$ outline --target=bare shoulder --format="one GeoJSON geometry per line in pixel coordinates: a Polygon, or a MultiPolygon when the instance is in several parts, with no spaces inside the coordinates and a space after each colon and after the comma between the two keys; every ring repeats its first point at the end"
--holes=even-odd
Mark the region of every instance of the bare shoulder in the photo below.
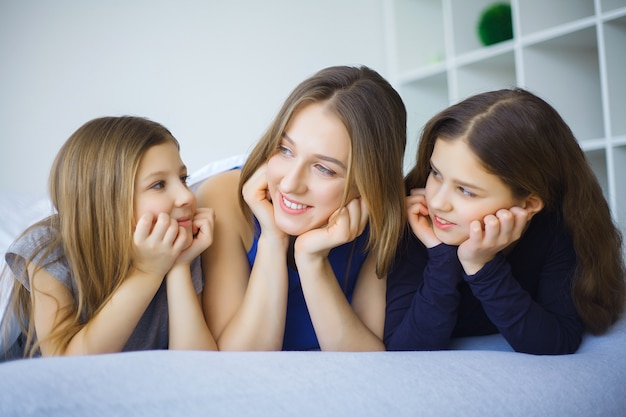
{"type": "MultiPolygon", "coordinates": [[[[216,215],[215,222],[215,240],[220,239],[228,239],[229,236],[238,236],[241,242],[247,243],[250,238],[248,223],[240,205],[239,192],[239,181],[241,173],[240,169],[234,169],[218,174],[207,179],[200,185],[196,192],[198,207],[208,207],[213,209],[216,215]]],[[[215,244],[211,245],[217,249],[220,245],[215,244]]],[[[226,240],[222,243],[226,244],[226,240]]]]}
{"type": "Polygon", "coordinates": [[[208,178],[200,185],[196,192],[199,207],[207,207],[212,206],[216,203],[225,199],[229,199],[233,198],[238,201],[238,185],[241,172],[238,168],[233,170],[229,170],[208,178]]]}

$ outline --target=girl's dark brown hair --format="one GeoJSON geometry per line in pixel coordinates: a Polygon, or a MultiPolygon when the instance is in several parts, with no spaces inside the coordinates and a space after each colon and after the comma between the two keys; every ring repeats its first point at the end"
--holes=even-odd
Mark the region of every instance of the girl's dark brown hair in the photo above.
{"type": "Polygon", "coordinates": [[[405,182],[407,189],[424,187],[430,170],[430,160],[436,140],[464,140],[489,172],[499,176],[511,189],[517,197],[525,197],[534,192],[544,201],[545,209],[561,215],[574,244],[578,262],[572,289],[574,302],[589,331],[599,335],[620,317],[624,307],[626,289],[624,280],[625,270],[622,255],[622,236],[612,219],[609,207],[603,195],[601,187],[583,152],[569,127],[555,109],[542,99],[524,89],[506,89],[475,95],[438,113],[425,126],[421,136],[415,167],[406,175],[405,182]]]}

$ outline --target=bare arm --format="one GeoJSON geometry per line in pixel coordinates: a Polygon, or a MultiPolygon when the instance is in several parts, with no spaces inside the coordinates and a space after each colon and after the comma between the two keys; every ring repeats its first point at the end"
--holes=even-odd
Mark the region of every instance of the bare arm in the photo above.
{"type": "Polygon", "coordinates": [[[196,294],[190,274],[189,266],[181,265],[175,265],[167,275],[167,290],[169,321],[169,349],[182,350],[217,350],[217,345],[208,328],[202,312],[201,296],[196,294]]]}
{"type": "Polygon", "coordinates": [[[377,279],[375,272],[375,264],[373,256],[368,256],[359,274],[353,297],[353,306],[351,306],[342,291],[327,257],[330,249],[354,239],[362,233],[367,221],[367,212],[364,205],[360,199],[355,199],[331,219],[327,227],[305,233],[296,240],[295,252],[303,290],[309,312],[322,350],[347,351],[372,351],[385,349],[382,339],[383,335],[385,304],[385,281],[377,279]]]}
{"type": "Polygon", "coordinates": [[[172,268],[167,274],[166,280],[169,320],[169,348],[183,350],[217,350],[217,345],[207,326],[202,309],[201,296],[196,294],[191,275],[191,262],[212,243],[213,234],[214,214],[212,209],[205,208],[197,210],[194,216],[194,226],[195,236],[190,246],[181,254],[172,268]]]}
{"type": "Polygon", "coordinates": [[[259,243],[254,268],[250,268],[247,253],[253,239],[253,230],[247,222],[240,208],[238,198],[238,183],[240,171],[229,171],[209,179],[199,188],[197,196],[199,207],[212,207],[215,211],[214,243],[203,253],[202,260],[205,282],[203,297],[204,313],[210,330],[216,338],[220,350],[278,350],[282,349],[287,298],[286,241],[262,234],[259,243]]]}
{"type": "MultiPolygon", "coordinates": [[[[102,306],[93,306],[97,311],[72,338],[66,346],[57,346],[48,338],[54,330],[68,324],[70,320],[65,313],[74,303],[73,296],[65,286],[44,270],[37,270],[33,264],[28,265],[31,282],[31,295],[34,312],[35,328],[41,344],[42,355],[79,355],[118,352],[122,350],[147,307],[159,288],[166,274],[185,247],[185,237],[179,233],[178,223],[162,212],[155,220],[153,214],[146,214],[138,220],[133,237],[137,253],[134,262],[134,268],[109,297],[102,306]]],[[[101,277],[88,277],[95,280],[101,277]]]]}
{"type": "Polygon", "coordinates": [[[100,310],[70,341],[67,346],[59,347],[54,346],[47,338],[54,329],[65,324],[62,319],[64,311],[70,308],[74,301],[70,291],[59,281],[43,269],[35,270],[35,266],[29,263],[28,270],[31,280],[31,294],[34,313],[34,322],[38,339],[42,341],[41,350],[43,356],[68,355],[81,355],[118,352],[123,348],[153,297],[161,284],[162,277],[150,276],[137,270],[133,271],[100,310]]]}
{"type": "Polygon", "coordinates": [[[361,269],[353,297],[352,307],[348,302],[338,283],[327,259],[320,259],[318,264],[309,263],[301,274],[301,278],[308,309],[312,320],[321,349],[327,351],[375,351],[386,350],[382,341],[383,334],[385,305],[385,280],[376,278],[373,256],[369,256],[361,269]]]}

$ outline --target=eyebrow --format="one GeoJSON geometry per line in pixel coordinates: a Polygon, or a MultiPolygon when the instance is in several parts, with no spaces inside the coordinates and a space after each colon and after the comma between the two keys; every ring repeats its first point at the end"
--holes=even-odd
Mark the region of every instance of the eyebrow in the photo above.
{"type": "MultiPolygon", "coordinates": [[[[332,157],[320,154],[314,154],[315,157],[322,160],[335,164],[342,168],[343,170],[347,170],[347,169],[344,163],[337,159],[332,157]]],[[[285,133],[283,131],[282,137],[291,144],[295,146],[296,145],[295,141],[291,138],[285,133]]]]}
{"type": "MultiPolygon", "coordinates": [[[[471,183],[466,182],[461,180],[455,179],[454,181],[456,184],[461,186],[465,188],[470,188],[479,191],[485,192],[486,190],[483,188],[471,183]]],[[[431,158],[430,163],[431,168],[439,172],[441,171],[434,165],[431,158]]]]}
{"type": "MultiPolygon", "coordinates": [[[[169,171],[163,170],[159,171],[151,172],[144,177],[144,180],[149,180],[153,178],[154,177],[161,177],[165,176],[169,174],[169,171]]],[[[184,164],[179,167],[179,171],[180,173],[185,172],[187,172],[187,168],[184,164]]]]}

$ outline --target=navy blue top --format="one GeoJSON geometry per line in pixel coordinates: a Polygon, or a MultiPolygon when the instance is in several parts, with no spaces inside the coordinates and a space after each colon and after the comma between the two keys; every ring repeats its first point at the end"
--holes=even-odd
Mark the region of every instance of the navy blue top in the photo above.
{"type": "MultiPolygon", "coordinates": [[[[302,289],[298,272],[292,267],[288,265],[288,296],[284,337],[283,342],[283,350],[315,350],[320,348],[308,310],[302,289]]],[[[367,256],[365,249],[368,237],[368,227],[364,232],[353,241],[332,249],[329,254],[328,258],[337,280],[347,299],[351,303],[354,289],[360,269],[367,256]]],[[[257,251],[259,233],[255,233],[254,239],[248,254],[248,259],[252,269],[257,251]]],[[[257,230],[259,225],[257,221],[257,230]]]]}
{"type": "Polygon", "coordinates": [[[408,227],[398,249],[395,261],[387,280],[387,301],[384,340],[387,350],[439,350],[448,348],[452,337],[483,335],[500,332],[515,351],[537,354],[562,354],[575,352],[581,343],[584,325],[573,304],[571,289],[577,257],[572,242],[559,216],[544,210],[534,216],[527,230],[508,255],[499,254],[476,274],[469,276],[465,274],[457,256],[457,247],[442,244],[427,250],[408,227]]]}

